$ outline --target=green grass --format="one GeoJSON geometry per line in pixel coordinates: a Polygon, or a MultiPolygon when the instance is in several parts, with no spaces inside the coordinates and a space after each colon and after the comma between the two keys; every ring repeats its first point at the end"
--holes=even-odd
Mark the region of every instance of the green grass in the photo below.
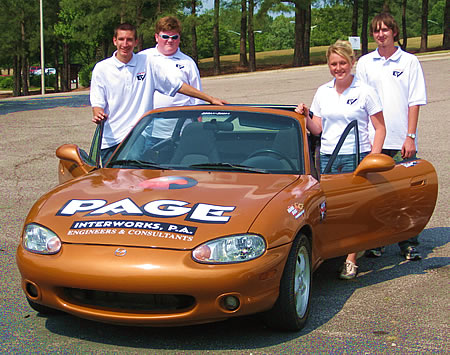
{"type": "MultiPolygon", "coordinates": [[[[267,67],[289,67],[292,65],[294,49],[287,49],[285,50],[258,52],[256,54],[256,64],[258,69],[267,69],[267,67]]],[[[233,55],[220,56],[221,69],[223,73],[246,71],[246,68],[239,68],[239,54],[233,55]]],[[[326,58],[325,54],[328,46],[320,46],[310,48],[310,61],[311,65],[324,64],[326,63],[326,58]]],[[[204,58],[199,61],[199,66],[202,76],[210,75],[214,65],[213,58],[204,58]]],[[[443,35],[432,35],[428,36],[428,51],[433,51],[441,49],[442,45],[443,35]]],[[[407,45],[407,51],[415,53],[419,51],[421,39],[420,37],[416,37],[412,38],[408,38],[407,45]]],[[[376,49],[376,42],[369,42],[369,51],[376,49]]]]}

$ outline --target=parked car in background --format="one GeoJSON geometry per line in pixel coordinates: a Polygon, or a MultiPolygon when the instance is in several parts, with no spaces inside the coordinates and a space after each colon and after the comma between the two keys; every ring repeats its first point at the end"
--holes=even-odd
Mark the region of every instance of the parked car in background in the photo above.
{"type": "Polygon", "coordinates": [[[31,66],[29,70],[29,74],[32,75],[40,75],[41,71],[41,70],[40,66],[31,66]]]}
{"type": "MultiPolygon", "coordinates": [[[[56,69],[54,68],[45,68],[45,75],[55,75],[56,73],[56,69]]],[[[41,69],[40,67],[34,71],[33,74],[34,75],[41,75],[42,70],[41,69]]]]}

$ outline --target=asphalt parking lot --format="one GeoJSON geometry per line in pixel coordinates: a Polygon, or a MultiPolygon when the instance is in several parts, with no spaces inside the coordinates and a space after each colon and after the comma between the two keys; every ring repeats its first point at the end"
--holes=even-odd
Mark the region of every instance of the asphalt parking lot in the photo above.
{"type": "MultiPolygon", "coordinates": [[[[342,260],[335,259],[325,262],[314,275],[311,316],[305,329],[297,333],[274,332],[264,326],[257,317],[242,318],[213,324],[173,328],[142,328],[105,325],[62,314],[48,317],[38,314],[29,307],[21,290],[19,273],[15,264],[15,251],[26,215],[33,204],[39,197],[57,184],[57,169],[56,148],[65,143],[74,143],[87,150],[94,130],[86,92],[0,100],[0,153],[1,200],[0,205],[0,353],[59,353],[70,354],[87,353],[116,354],[157,353],[234,354],[347,353],[369,354],[390,353],[449,353],[450,286],[450,232],[448,203],[450,199],[450,147],[448,143],[450,102],[450,53],[427,55],[421,59],[427,82],[428,104],[421,109],[419,124],[419,156],[433,163],[439,176],[439,198],[434,214],[420,237],[423,261],[407,262],[400,257],[397,245],[388,246],[383,257],[376,259],[360,258],[360,275],[354,280],[345,282],[336,279],[336,271],[342,260]]],[[[309,67],[208,78],[203,79],[204,90],[231,103],[310,104],[317,86],[331,79],[326,66],[309,67]]]]}

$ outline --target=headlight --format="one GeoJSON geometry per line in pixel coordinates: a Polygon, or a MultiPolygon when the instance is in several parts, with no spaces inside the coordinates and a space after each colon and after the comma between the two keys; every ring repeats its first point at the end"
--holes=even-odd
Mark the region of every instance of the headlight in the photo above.
{"type": "Polygon", "coordinates": [[[31,223],[26,226],[24,231],[23,238],[23,245],[25,249],[31,252],[43,254],[54,254],[59,252],[61,248],[61,241],[55,233],[48,229],[42,226],[35,224],[31,223]]]}
{"type": "Polygon", "coordinates": [[[220,263],[236,263],[248,261],[256,258],[262,255],[266,249],[266,245],[264,240],[261,236],[249,234],[245,234],[243,235],[237,235],[220,238],[204,243],[193,250],[192,255],[193,259],[198,262],[215,264],[220,263]]]}

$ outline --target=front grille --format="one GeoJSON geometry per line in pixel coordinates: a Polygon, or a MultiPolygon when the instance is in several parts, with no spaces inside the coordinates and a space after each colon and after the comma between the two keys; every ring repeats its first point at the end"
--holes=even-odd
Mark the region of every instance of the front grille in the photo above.
{"type": "Polygon", "coordinates": [[[188,295],[145,294],[135,293],[129,293],[111,292],[70,288],[65,288],[64,293],[70,302],[86,306],[91,306],[124,311],[140,311],[165,313],[184,310],[191,308],[195,303],[195,298],[188,295]]]}

